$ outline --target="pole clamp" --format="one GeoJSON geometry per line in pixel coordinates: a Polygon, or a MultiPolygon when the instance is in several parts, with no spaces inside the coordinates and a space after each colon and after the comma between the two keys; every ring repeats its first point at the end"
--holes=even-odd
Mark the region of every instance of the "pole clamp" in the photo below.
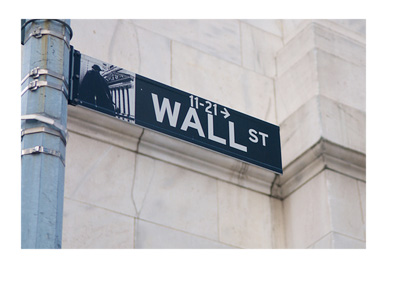
{"type": "Polygon", "coordinates": [[[26,128],[28,129],[21,130],[21,140],[24,135],[26,135],[38,133],[45,133],[53,135],[59,137],[63,142],[66,147],[67,140],[64,136],[60,131],[49,128],[44,126],[39,126],[41,127],[26,128]]]}
{"type": "Polygon", "coordinates": [[[32,37],[39,39],[43,36],[46,35],[50,35],[60,39],[64,41],[69,49],[70,49],[70,45],[67,39],[67,37],[61,34],[51,30],[45,29],[44,30],[41,26],[37,27],[28,35],[27,39],[24,44],[32,37]]]}
{"type": "Polygon", "coordinates": [[[63,75],[50,70],[38,67],[35,67],[37,68],[33,68],[23,79],[22,78],[21,85],[30,77],[37,79],[42,75],[51,76],[58,79],[63,81],[66,86],[67,86],[67,84],[63,75]]]}
{"type": "Polygon", "coordinates": [[[21,156],[34,154],[38,154],[42,153],[54,156],[59,158],[64,166],[65,166],[65,160],[60,152],[55,150],[51,149],[41,146],[36,146],[34,147],[25,149],[21,151],[21,156]]]}
{"type": "Polygon", "coordinates": [[[62,85],[58,85],[50,83],[46,81],[43,81],[35,80],[31,82],[30,82],[25,89],[22,90],[21,95],[22,97],[27,90],[35,91],[39,88],[44,87],[49,87],[58,90],[62,92],[68,101],[68,89],[61,84],[62,85]]]}
{"type": "Polygon", "coordinates": [[[28,115],[23,115],[21,116],[21,120],[36,120],[47,124],[53,127],[53,128],[61,133],[63,142],[67,142],[68,140],[69,135],[67,129],[53,119],[39,114],[26,114],[28,115]]]}

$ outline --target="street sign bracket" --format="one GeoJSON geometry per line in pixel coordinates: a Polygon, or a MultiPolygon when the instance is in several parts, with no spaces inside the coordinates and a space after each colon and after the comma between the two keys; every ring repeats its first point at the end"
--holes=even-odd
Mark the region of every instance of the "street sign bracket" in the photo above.
{"type": "Polygon", "coordinates": [[[79,82],[80,74],[80,67],[81,53],[73,48],[75,47],[71,45],[70,54],[70,58],[69,85],[69,91],[70,89],[68,100],[68,104],[73,105],[77,105],[77,101],[76,100],[78,93],[79,82]]]}

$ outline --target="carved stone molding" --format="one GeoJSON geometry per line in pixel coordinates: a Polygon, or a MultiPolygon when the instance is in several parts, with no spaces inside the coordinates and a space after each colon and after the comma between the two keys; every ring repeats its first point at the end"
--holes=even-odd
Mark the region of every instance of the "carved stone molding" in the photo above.
{"type": "Polygon", "coordinates": [[[286,167],[283,169],[283,175],[278,177],[272,188],[271,193],[274,197],[284,199],[322,171],[328,169],[359,180],[364,181],[366,180],[366,156],[362,153],[339,145],[329,141],[321,137],[319,141],[298,157],[286,167]]]}
{"type": "Polygon", "coordinates": [[[233,158],[190,144],[163,134],[142,128],[101,114],[92,110],[77,106],[68,106],[68,130],[113,145],[178,166],[248,189],[265,194],[270,195],[271,186],[275,178],[275,174],[268,170],[242,162],[233,158]]]}

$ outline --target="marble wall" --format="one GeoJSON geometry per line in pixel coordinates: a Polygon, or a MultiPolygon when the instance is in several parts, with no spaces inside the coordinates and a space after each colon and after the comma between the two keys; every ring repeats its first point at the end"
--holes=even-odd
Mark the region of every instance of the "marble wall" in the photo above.
{"type": "Polygon", "coordinates": [[[268,248],[284,246],[283,226],[277,222],[282,219],[282,202],[278,199],[270,196],[271,182],[275,176],[258,167],[248,166],[235,160],[163,135],[128,124],[79,107],[69,108],[69,138],[66,174],[63,240],[63,248],[268,248]],[[112,137],[115,132],[119,132],[120,138],[112,137]],[[101,130],[94,127],[102,121],[101,130]]]}
{"type": "Polygon", "coordinates": [[[365,115],[365,20],[253,20],[71,20],[74,36],[70,44],[83,53],[232,108],[280,126],[284,173],[281,177],[268,171],[133,125],[79,107],[69,106],[68,125],[70,136],[67,146],[63,238],[63,248],[366,248],[365,115]]]}
{"type": "Polygon", "coordinates": [[[366,222],[365,218],[366,194],[365,160],[366,150],[366,120],[365,21],[347,20],[301,20],[297,21],[283,20],[284,46],[277,54],[276,103],[279,124],[281,128],[284,175],[277,180],[281,188],[276,192],[283,198],[286,240],[286,247],[291,248],[366,248],[366,222]]]}

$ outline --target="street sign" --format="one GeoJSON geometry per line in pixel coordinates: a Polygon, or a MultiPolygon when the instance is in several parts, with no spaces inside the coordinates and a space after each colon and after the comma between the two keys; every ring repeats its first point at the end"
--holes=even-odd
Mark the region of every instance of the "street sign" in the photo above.
{"type": "Polygon", "coordinates": [[[206,148],[273,171],[282,174],[281,151],[279,127],[269,123],[234,110],[220,104],[166,85],[78,53],[75,57],[73,94],[71,100],[71,104],[79,104],[138,125],[206,148]]]}
{"type": "Polygon", "coordinates": [[[152,129],[224,154],[271,170],[278,173],[282,173],[280,140],[279,127],[197,96],[171,87],[136,74],[135,115],[135,123],[146,128],[152,129]]]}

